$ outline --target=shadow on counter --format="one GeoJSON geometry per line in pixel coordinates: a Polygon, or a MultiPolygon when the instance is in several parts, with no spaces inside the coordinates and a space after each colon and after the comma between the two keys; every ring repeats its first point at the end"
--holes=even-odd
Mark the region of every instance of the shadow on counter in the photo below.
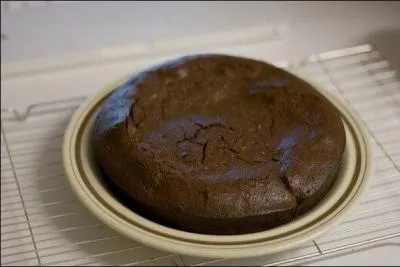
{"type": "Polygon", "coordinates": [[[400,29],[389,29],[387,30],[375,32],[371,34],[366,37],[363,43],[368,43],[372,45],[381,53],[382,57],[388,61],[392,68],[396,70],[398,79],[400,79],[400,29]]]}

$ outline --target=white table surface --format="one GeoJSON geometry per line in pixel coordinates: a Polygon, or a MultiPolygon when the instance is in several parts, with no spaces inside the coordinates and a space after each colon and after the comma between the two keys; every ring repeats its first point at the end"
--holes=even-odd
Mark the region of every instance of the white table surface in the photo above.
{"type": "MultiPolygon", "coordinates": [[[[283,25],[285,30],[282,40],[279,44],[268,47],[266,59],[271,61],[290,60],[296,61],[312,54],[368,43],[375,45],[385,58],[389,59],[393,66],[400,69],[400,54],[398,50],[400,43],[400,2],[389,1],[385,2],[271,2],[187,2],[183,1],[169,2],[154,1],[116,2],[61,1],[48,3],[28,1],[24,4],[19,1],[9,1],[7,9],[2,9],[1,24],[1,32],[8,38],[1,42],[2,77],[8,62],[22,61],[24,65],[27,59],[53,58],[58,56],[86,52],[105,48],[115,50],[124,45],[150,46],[154,40],[173,38],[179,38],[183,36],[199,36],[206,33],[240,29],[256,25],[283,25]]],[[[1,106],[28,106],[31,99],[25,92],[7,92],[6,85],[2,90],[1,106]]],[[[62,98],[66,92],[58,92],[56,88],[46,90],[46,96],[49,90],[62,98]]],[[[36,61],[29,63],[36,66],[36,61]]],[[[36,97],[31,101],[37,101],[36,97]]]]}
{"type": "MultiPolygon", "coordinates": [[[[55,3],[29,8],[17,5],[15,10],[2,11],[1,22],[1,33],[7,35],[7,39],[1,42],[1,57],[2,67],[11,62],[35,58],[50,57],[102,48],[135,43],[148,43],[153,40],[191,35],[197,35],[227,29],[241,28],[253,25],[285,25],[286,29],[280,45],[272,47],[268,59],[274,61],[290,59],[295,60],[303,58],[311,54],[360,44],[373,43],[395,67],[400,67],[400,52],[396,51],[400,46],[400,2],[245,2],[152,2],[103,2],[55,3]]],[[[366,251],[356,252],[346,256],[339,256],[319,262],[310,262],[309,265],[322,264],[326,265],[343,264],[369,265],[373,264],[386,265],[395,265],[400,263],[398,250],[400,241],[396,239],[396,246],[377,247],[366,251]]],[[[32,101],[37,101],[27,87],[24,92],[6,92],[7,88],[2,88],[2,106],[21,102],[27,105],[32,101]]],[[[51,88],[49,92],[60,95],[56,88],[51,88]]]]}
{"type": "Polygon", "coordinates": [[[1,14],[1,32],[8,35],[8,40],[2,42],[1,57],[2,62],[37,57],[54,55],[128,43],[132,43],[168,37],[187,35],[196,35],[207,32],[243,27],[258,24],[266,24],[287,23],[290,32],[287,36],[285,47],[276,52],[281,59],[305,57],[314,52],[320,52],[367,43],[391,42],[400,35],[400,2],[379,2],[370,1],[356,2],[268,2],[188,2],[184,1],[172,2],[149,1],[145,2],[75,2],[70,3],[54,3],[32,8],[20,8],[1,14]]]}

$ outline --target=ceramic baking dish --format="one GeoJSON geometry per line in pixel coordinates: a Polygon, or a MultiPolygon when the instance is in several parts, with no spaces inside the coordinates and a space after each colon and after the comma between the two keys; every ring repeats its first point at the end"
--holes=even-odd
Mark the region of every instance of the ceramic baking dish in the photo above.
{"type": "Polygon", "coordinates": [[[330,100],[334,104],[341,114],[346,133],[346,146],[341,169],[337,181],[326,196],[317,206],[300,218],[281,226],[268,230],[256,233],[239,235],[208,235],[187,232],[166,227],[143,217],[137,214],[118,202],[103,184],[99,170],[92,156],[90,142],[91,132],[96,114],[101,103],[118,85],[126,80],[122,79],[119,83],[114,84],[101,91],[83,103],[71,119],[65,134],[63,144],[63,162],[66,174],[73,189],[80,200],[90,211],[106,224],[126,236],[147,245],[176,253],[202,257],[221,258],[251,257],[279,252],[293,248],[313,239],[338,223],[352,208],[366,189],[372,173],[372,149],[370,138],[362,123],[347,106],[320,86],[313,84],[317,90],[330,100]]]}

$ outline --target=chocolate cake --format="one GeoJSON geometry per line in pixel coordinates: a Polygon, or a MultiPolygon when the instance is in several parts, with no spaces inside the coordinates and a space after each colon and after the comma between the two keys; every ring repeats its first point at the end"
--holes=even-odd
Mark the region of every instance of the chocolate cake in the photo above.
{"type": "Polygon", "coordinates": [[[113,191],[127,205],[140,214],[159,223],[178,229],[197,233],[214,234],[242,234],[266,230],[289,222],[313,208],[326,194],[336,179],[345,145],[345,131],[339,114],[331,103],[306,82],[281,69],[260,61],[227,55],[205,54],[184,57],[144,70],[113,91],[102,103],[96,118],[93,136],[93,149],[95,157],[113,191]]]}

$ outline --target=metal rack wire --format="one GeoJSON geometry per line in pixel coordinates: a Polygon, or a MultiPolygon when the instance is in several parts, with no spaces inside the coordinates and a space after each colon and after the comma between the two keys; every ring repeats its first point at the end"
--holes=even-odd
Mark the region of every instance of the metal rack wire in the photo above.
{"type": "Polygon", "coordinates": [[[296,64],[282,61],[279,65],[301,74],[321,84],[348,104],[361,118],[367,126],[375,145],[375,175],[371,186],[362,201],[343,223],[312,242],[305,244],[301,247],[284,253],[248,259],[206,259],[177,255],[147,247],[121,236],[94,218],[76,199],[63,175],[60,150],[63,132],[70,117],[85,97],[37,104],[31,107],[23,114],[11,109],[1,111],[1,265],[216,265],[272,265],[293,263],[321,257],[339,252],[347,252],[358,247],[389,243],[400,234],[400,82],[387,61],[381,58],[378,52],[368,45],[314,55],[307,59],[296,64]]]}

